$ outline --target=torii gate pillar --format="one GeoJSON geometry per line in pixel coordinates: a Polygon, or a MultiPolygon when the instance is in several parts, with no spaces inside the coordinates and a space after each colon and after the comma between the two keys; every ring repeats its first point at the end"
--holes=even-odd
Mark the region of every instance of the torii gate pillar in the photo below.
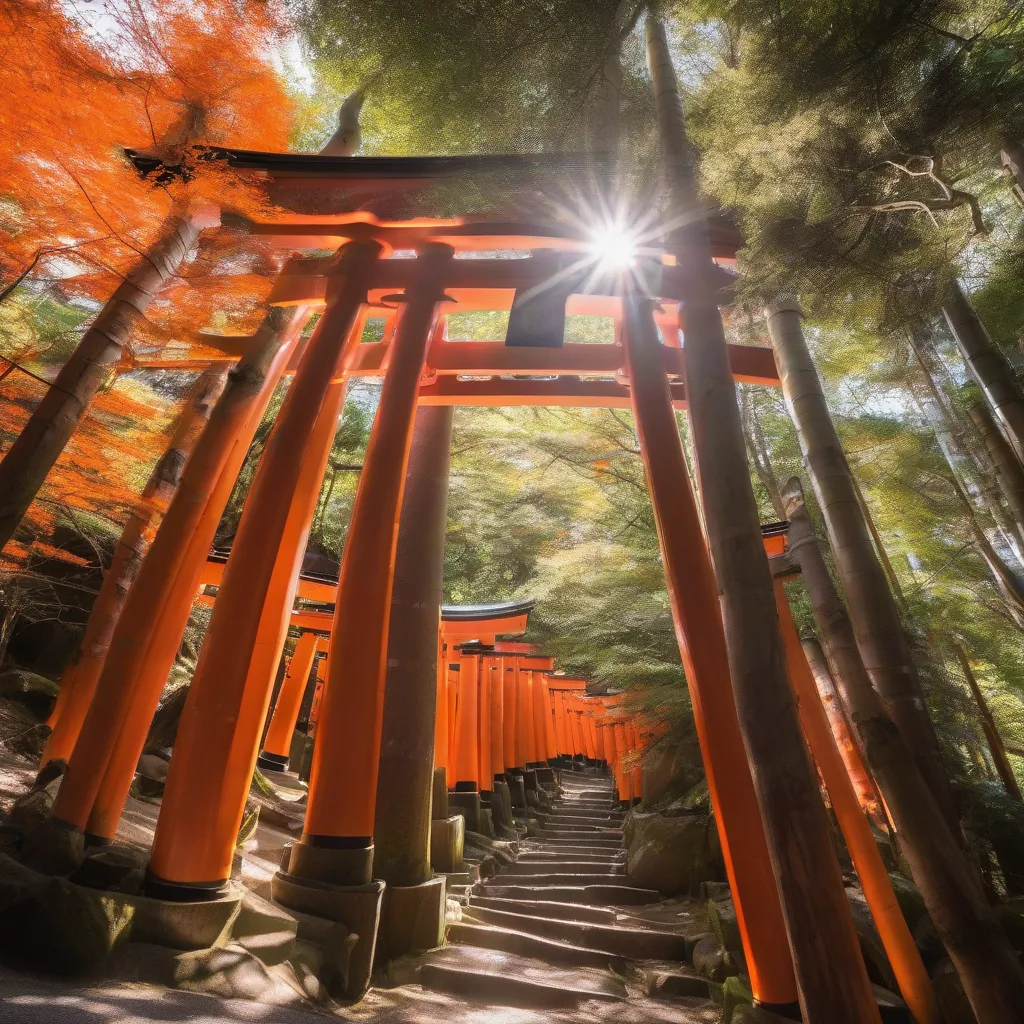
{"type": "Polygon", "coordinates": [[[397,543],[389,630],[382,735],[374,828],[375,876],[387,882],[379,941],[389,958],[440,945],[443,940],[445,889],[443,875],[433,880],[430,862],[432,790],[438,667],[438,643],[453,407],[421,406],[416,413],[397,543]]]}

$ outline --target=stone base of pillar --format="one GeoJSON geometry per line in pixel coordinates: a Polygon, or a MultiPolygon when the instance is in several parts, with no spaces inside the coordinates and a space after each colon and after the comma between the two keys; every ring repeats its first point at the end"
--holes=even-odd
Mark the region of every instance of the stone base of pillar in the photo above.
{"type": "Polygon", "coordinates": [[[482,804],[480,809],[479,828],[475,830],[479,834],[492,839],[496,838],[492,813],[490,807],[482,804]]]}
{"type": "Polygon", "coordinates": [[[444,940],[446,879],[442,876],[414,886],[387,886],[384,895],[376,953],[378,963],[404,955],[432,949],[442,945],[444,940]]]}
{"type": "Polygon", "coordinates": [[[431,819],[441,819],[447,817],[448,811],[447,773],[445,767],[435,767],[433,771],[431,802],[431,819]]]}
{"type": "Polygon", "coordinates": [[[535,770],[537,781],[539,786],[554,787],[556,783],[554,771],[551,767],[539,767],[535,770]]]}
{"type": "Polygon", "coordinates": [[[532,792],[536,793],[538,790],[538,784],[537,771],[532,768],[528,768],[523,771],[522,779],[523,778],[524,789],[528,792],[532,792]]]}
{"type": "Polygon", "coordinates": [[[458,814],[465,818],[465,827],[467,831],[480,832],[480,822],[481,800],[479,792],[453,791],[448,794],[448,806],[453,813],[458,814]]]}
{"type": "Polygon", "coordinates": [[[521,772],[516,773],[506,773],[506,782],[509,789],[512,808],[518,810],[525,810],[527,806],[525,792],[524,780],[521,772]]]}
{"type": "Polygon", "coordinates": [[[133,908],[132,939],[181,950],[201,950],[223,944],[231,933],[232,926],[240,910],[243,892],[238,886],[230,883],[218,894],[211,893],[204,899],[191,887],[175,887],[148,876],[145,885],[146,895],[119,896],[119,894],[103,892],[102,896],[112,898],[133,908]]]}
{"type": "Polygon", "coordinates": [[[465,820],[460,814],[451,817],[433,820],[431,824],[431,836],[430,859],[433,870],[443,872],[453,872],[461,870],[463,858],[465,831],[465,820]]]}
{"type": "Polygon", "coordinates": [[[514,828],[514,819],[512,813],[512,800],[508,782],[504,780],[495,778],[491,808],[492,818],[495,823],[510,828],[514,828]]]}
{"type": "Polygon", "coordinates": [[[327,953],[320,981],[335,999],[358,1000],[369,988],[385,886],[380,880],[365,885],[339,886],[300,877],[281,871],[272,878],[272,896],[275,903],[295,916],[298,923],[297,937],[324,947],[327,953]],[[353,946],[347,939],[353,935],[357,937],[353,946]],[[347,936],[342,934],[338,924],[347,930],[347,936]]]}
{"type": "Polygon", "coordinates": [[[286,771],[289,761],[289,757],[261,751],[257,759],[256,765],[259,770],[263,772],[274,772],[281,773],[286,771]]]}
{"type": "Polygon", "coordinates": [[[286,871],[288,875],[334,886],[365,886],[371,882],[373,870],[373,845],[349,849],[315,845],[300,841],[290,845],[286,871]]]}

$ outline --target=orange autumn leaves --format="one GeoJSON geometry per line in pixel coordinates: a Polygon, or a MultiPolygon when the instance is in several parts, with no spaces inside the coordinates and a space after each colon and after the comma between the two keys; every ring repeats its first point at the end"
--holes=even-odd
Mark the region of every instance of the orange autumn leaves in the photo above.
{"type": "MultiPolygon", "coordinates": [[[[255,213],[266,203],[254,184],[210,163],[194,164],[191,180],[159,185],[141,179],[123,152],[130,147],[177,163],[193,144],[285,151],[292,108],[270,58],[286,27],[282,4],[255,0],[0,0],[0,53],[5,71],[0,110],[0,299],[9,309],[0,319],[0,353],[44,377],[52,377],[61,345],[48,349],[44,331],[6,329],[30,316],[42,291],[56,304],[84,303],[93,310],[111,294],[127,268],[153,241],[176,198],[199,198],[255,213]],[[24,288],[5,294],[24,275],[24,288]]],[[[39,545],[60,516],[98,516],[116,525],[123,520],[166,442],[164,431],[192,377],[140,371],[114,380],[96,399],[31,510],[30,525],[39,545]]],[[[253,257],[240,259],[238,242],[211,235],[155,303],[132,345],[148,352],[174,343],[187,346],[196,330],[246,331],[253,327],[273,269],[253,257]]],[[[7,448],[46,386],[17,368],[0,379],[0,454],[7,448]]]]}

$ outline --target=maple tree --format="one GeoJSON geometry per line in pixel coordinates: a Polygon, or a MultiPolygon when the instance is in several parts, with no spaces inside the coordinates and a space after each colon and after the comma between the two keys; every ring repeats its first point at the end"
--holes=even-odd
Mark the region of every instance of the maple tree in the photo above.
{"type": "MultiPolygon", "coordinates": [[[[214,225],[219,207],[257,211],[264,201],[251,183],[213,162],[198,160],[193,146],[232,143],[277,150],[286,149],[290,105],[269,59],[269,47],[286,22],[277,4],[261,2],[226,4],[211,0],[185,4],[170,0],[145,6],[136,0],[118,0],[84,12],[47,0],[0,4],[0,51],[10,72],[7,103],[0,113],[0,300],[12,301],[49,283],[62,297],[98,313],[0,465],[4,503],[0,541],[8,542],[90,403],[122,362],[127,346],[165,283],[174,282],[203,228],[214,225]],[[173,181],[143,180],[125,155],[125,145],[183,168],[173,181]]],[[[158,300],[149,333],[164,341],[174,334],[187,340],[241,293],[243,309],[253,311],[268,287],[225,256],[223,242],[212,256],[194,262],[185,284],[207,274],[209,280],[174,303],[158,300]]],[[[7,369],[22,375],[24,357],[46,352],[9,350],[7,369]]]]}

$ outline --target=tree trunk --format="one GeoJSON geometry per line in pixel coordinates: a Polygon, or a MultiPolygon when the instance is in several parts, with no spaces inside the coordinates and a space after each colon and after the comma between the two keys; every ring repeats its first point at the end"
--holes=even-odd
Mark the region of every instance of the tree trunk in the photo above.
{"type": "MultiPolygon", "coordinates": [[[[935,351],[929,335],[919,331],[909,333],[908,338],[932,400],[923,402],[923,412],[935,431],[948,462],[955,475],[963,479],[966,490],[975,489],[983,506],[990,515],[1017,560],[1021,562],[1024,552],[1024,517],[1018,523],[1003,506],[1001,486],[996,480],[997,470],[984,439],[971,419],[963,413],[959,406],[948,398],[937,379],[940,372],[948,373],[935,351]]],[[[990,423],[987,407],[980,404],[990,423]]],[[[1010,458],[1015,460],[1012,450],[1007,446],[1010,458]]],[[[999,434],[999,439],[1005,447],[1006,440],[999,434]]]]}
{"type": "Polygon", "coordinates": [[[159,239],[141,257],[105,305],[59,373],[0,464],[0,549],[8,543],[98,391],[108,380],[132,334],[134,328],[165,283],[172,277],[191,248],[197,243],[201,230],[216,223],[207,207],[173,210],[159,239]]]}
{"type": "Polygon", "coordinates": [[[398,534],[391,608],[381,750],[374,833],[376,874],[390,885],[409,886],[421,884],[431,878],[430,857],[431,794],[433,774],[434,721],[437,695],[437,657],[453,410],[451,406],[420,406],[416,414],[398,534]]]}
{"type": "Polygon", "coordinates": [[[968,413],[980,432],[990,458],[995,468],[996,482],[1011,511],[1018,530],[1024,532],[1024,469],[1009,444],[996,425],[986,405],[980,402],[974,402],[968,408],[968,413]]]}
{"type": "Polygon", "coordinates": [[[861,657],[875,688],[884,701],[951,827],[957,822],[956,808],[932,723],[925,705],[920,682],[886,574],[873,545],[869,527],[860,505],[854,480],[826,403],[822,387],[802,333],[799,308],[793,300],[782,300],[767,310],[769,332],[776,355],[787,405],[797,430],[807,469],[826,523],[837,566],[849,604],[861,657]]]}
{"type": "Polygon", "coordinates": [[[968,366],[980,385],[1018,460],[1024,459],[1024,391],[1006,357],[991,340],[972,305],[957,281],[955,280],[943,310],[946,320],[968,366]]]}
{"type": "Polygon", "coordinates": [[[950,477],[949,482],[959,502],[974,542],[975,549],[988,566],[1008,614],[1019,627],[1024,628],[1024,594],[1020,581],[994,549],[976,517],[975,510],[956,478],[950,477]]]}
{"type": "Polygon", "coordinates": [[[830,835],[817,777],[807,752],[788,675],[785,651],[775,604],[774,585],[763,544],[748,466],[739,409],[720,314],[709,285],[713,272],[706,222],[697,192],[685,118],[663,25],[650,16],[646,24],[646,39],[661,145],[663,174],[669,197],[669,244],[683,273],[685,320],[685,381],[710,551],[719,588],[733,690],[792,949],[803,1018],[806,1024],[879,1021],[878,1010],[867,978],[830,835]]]}
{"type": "Polygon", "coordinates": [[[1024,146],[1014,140],[1007,140],[1004,144],[1001,154],[1002,165],[1012,182],[1013,191],[1018,203],[1024,206],[1024,146]]]}
{"type": "Polygon", "coordinates": [[[978,707],[985,736],[994,764],[1008,794],[1019,801],[1024,802],[1022,794],[1007,757],[1006,751],[992,715],[971,667],[966,653],[959,643],[954,643],[953,648],[966,680],[978,707]]]}
{"type": "Polygon", "coordinates": [[[883,828],[887,824],[877,789],[864,763],[860,748],[853,736],[841,697],[819,641],[815,636],[801,638],[801,643],[813,676],[837,746],[858,796],[859,803],[875,827],[883,828]]]}
{"type": "Polygon", "coordinates": [[[1020,1020],[1020,1009],[1024,1004],[1024,970],[986,901],[981,881],[958,845],[899,730],[886,713],[859,654],[852,623],[832,581],[805,508],[799,480],[791,480],[784,491],[790,520],[789,549],[799,564],[825,650],[866,755],[867,762],[883,794],[913,876],[938,933],[958,971],[977,1019],[988,1024],[1009,1024],[1020,1020]]]}
{"type": "Polygon", "coordinates": [[[748,454],[759,480],[767,495],[777,519],[782,522],[785,518],[779,483],[772,466],[763,433],[755,411],[752,407],[749,391],[741,390],[740,397],[742,418],[748,454]]]}
{"type": "Polygon", "coordinates": [[[176,491],[185,467],[216,402],[224,388],[229,368],[226,363],[209,367],[198,379],[179,416],[168,447],[154,469],[141,495],[139,505],[128,518],[91,611],[83,639],[62,679],[53,728],[41,760],[42,767],[54,760],[69,758],[99,678],[121,612],[150,541],[150,536],[155,520],[168,506],[176,491]]]}

